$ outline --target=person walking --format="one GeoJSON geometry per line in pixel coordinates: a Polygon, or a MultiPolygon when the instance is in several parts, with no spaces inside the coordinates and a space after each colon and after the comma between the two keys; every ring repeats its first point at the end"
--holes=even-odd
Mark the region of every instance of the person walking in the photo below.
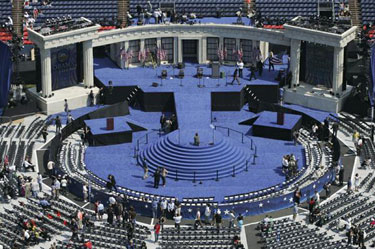
{"type": "Polygon", "coordinates": [[[160,221],[158,221],[154,226],[155,244],[156,243],[158,242],[158,240],[161,228],[160,221]]]}
{"type": "Polygon", "coordinates": [[[250,82],[254,77],[254,79],[258,79],[256,77],[255,70],[256,72],[256,68],[252,63],[250,66],[250,74],[251,72],[250,76],[250,80],[249,78],[250,82]]]}
{"type": "Polygon", "coordinates": [[[238,69],[237,67],[234,71],[233,75],[233,79],[231,83],[233,86],[234,82],[234,81],[238,81],[237,82],[239,86],[241,84],[238,77],[238,69]]]}

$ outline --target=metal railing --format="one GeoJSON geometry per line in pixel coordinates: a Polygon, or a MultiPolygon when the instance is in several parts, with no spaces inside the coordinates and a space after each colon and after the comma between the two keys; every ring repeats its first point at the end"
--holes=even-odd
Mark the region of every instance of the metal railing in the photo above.
{"type": "Polygon", "coordinates": [[[234,138],[237,137],[239,142],[240,141],[243,144],[245,144],[247,140],[248,141],[250,142],[250,150],[255,152],[254,153],[253,156],[253,160],[252,164],[255,164],[255,160],[257,156],[257,147],[255,144],[253,139],[245,134],[241,132],[227,127],[221,126],[215,126],[217,125],[213,126],[216,127],[213,129],[220,131],[220,130],[223,131],[222,134],[227,136],[228,137],[234,138]]]}
{"type": "Polygon", "coordinates": [[[136,142],[134,148],[134,158],[137,158],[139,155],[139,153],[142,148],[143,147],[149,144],[150,141],[156,141],[153,139],[157,138],[161,138],[160,137],[165,135],[168,133],[162,133],[162,131],[160,130],[153,130],[149,132],[148,132],[136,140],[136,142]]]}

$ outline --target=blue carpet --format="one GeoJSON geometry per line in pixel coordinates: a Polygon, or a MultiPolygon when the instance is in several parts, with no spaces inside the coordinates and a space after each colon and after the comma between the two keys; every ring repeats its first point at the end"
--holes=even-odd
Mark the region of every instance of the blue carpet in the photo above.
{"type": "Polygon", "coordinates": [[[221,92],[224,91],[240,91],[243,87],[244,84],[249,85],[274,85],[279,83],[274,80],[277,75],[278,70],[287,67],[284,65],[275,65],[275,71],[268,72],[266,69],[262,76],[256,80],[249,81],[250,73],[246,67],[243,72],[244,78],[240,79],[241,85],[225,85],[232,81],[232,75],[235,67],[230,66],[221,66],[221,71],[225,72],[228,78],[220,79],[214,79],[210,78],[211,70],[207,65],[190,64],[186,64],[184,71],[185,75],[181,82],[177,77],[179,71],[169,66],[161,66],[155,69],[146,67],[139,67],[127,69],[121,69],[108,58],[94,58],[94,64],[95,76],[106,85],[111,80],[114,86],[129,86],[138,85],[145,92],[184,92],[187,88],[191,88],[195,91],[221,92]],[[197,71],[196,66],[200,66],[203,70],[204,77],[200,80],[194,77],[197,71]],[[160,77],[162,70],[167,70],[168,78],[162,81],[160,77]],[[161,84],[164,86],[156,87],[152,87],[153,82],[161,84]],[[199,83],[207,87],[201,88],[197,87],[199,83]],[[179,87],[182,82],[183,87],[179,87]]]}
{"type": "Polygon", "coordinates": [[[264,111],[260,113],[260,114],[256,121],[255,121],[253,125],[271,127],[291,130],[302,117],[301,115],[289,114],[285,113],[284,116],[284,121],[283,125],[277,124],[277,112],[264,111]]]}
{"type": "MultiPolygon", "coordinates": [[[[171,179],[167,179],[167,187],[156,189],[152,188],[153,184],[152,176],[146,180],[142,180],[143,171],[139,165],[138,167],[133,156],[134,144],[125,144],[96,147],[90,147],[86,150],[85,161],[88,169],[94,172],[100,177],[106,179],[108,174],[115,174],[116,178],[118,184],[138,191],[170,196],[171,195],[181,198],[186,197],[199,197],[216,196],[216,201],[223,201],[224,196],[229,195],[248,192],[266,188],[284,181],[285,179],[281,172],[281,157],[285,154],[294,153],[299,160],[303,163],[303,151],[301,146],[294,146],[289,142],[260,138],[254,138],[259,157],[258,157],[255,165],[249,165],[249,172],[243,172],[235,177],[221,178],[219,182],[213,181],[205,181],[201,184],[190,181],[175,181],[171,179]],[[106,167],[103,167],[103,160],[106,160],[106,167]]],[[[143,131],[133,134],[136,136],[142,136],[143,131]]]]}
{"type": "Polygon", "coordinates": [[[314,109],[301,106],[297,105],[289,104],[284,104],[283,106],[290,109],[301,112],[321,122],[325,122],[323,121],[332,114],[332,115],[336,116],[338,114],[334,113],[328,112],[314,109]]]}
{"type": "Polygon", "coordinates": [[[89,127],[92,134],[95,135],[113,133],[123,132],[128,131],[132,131],[131,127],[129,126],[127,122],[132,122],[126,117],[114,117],[114,129],[112,130],[108,130],[106,129],[107,125],[107,118],[95,119],[89,120],[85,120],[85,124],[89,127]]]}

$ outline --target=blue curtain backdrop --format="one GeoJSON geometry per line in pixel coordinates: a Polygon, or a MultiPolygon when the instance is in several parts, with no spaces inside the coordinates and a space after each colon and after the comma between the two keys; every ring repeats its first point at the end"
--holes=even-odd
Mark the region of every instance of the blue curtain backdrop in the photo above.
{"type": "Polygon", "coordinates": [[[370,67],[370,77],[368,93],[369,95],[369,99],[371,106],[374,106],[375,90],[375,46],[372,46],[371,50],[370,67]]]}
{"type": "MultiPolygon", "coordinates": [[[[11,52],[8,46],[4,43],[0,41],[0,109],[1,109],[6,106],[9,92],[11,79],[12,71],[12,67],[11,52]]],[[[1,115],[1,110],[0,113],[1,115]]]]}
{"type": "Polygon", "coordinates": [[[77,52],[76,45],[69,45],[58,48],[52,49],[51,53],[52,75],[52,90],[60,89],[71,86],[77,84],[77,52]]]}

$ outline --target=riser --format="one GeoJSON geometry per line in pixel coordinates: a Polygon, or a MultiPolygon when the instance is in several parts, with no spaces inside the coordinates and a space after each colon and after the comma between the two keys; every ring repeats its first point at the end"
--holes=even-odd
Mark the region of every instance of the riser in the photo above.
{"type": "Polygon", "coordinates": [[[233,166],[234,164],[237,165],[242,164],[239,162],[244,161],[244,165],[246,161],[244,155],[237,158],[233,158],[233,160],[230,160],[218,162],[213,161],[205,163],[199,162],[187,162],[184,164],[178,164],[178,162],[173,161],[162,158],[160,155],[157,156],[153,154],[147,154],[146,158],[148,158],[148,164],[152,164],[172,168],[186,169],[190,170],[196,168],[193,166],[197,166],[196,170],[211,169],[219,169],[227,167],[228,165],[233,166]]]}
{"type": "Polygon", "coordinates": [[[210,154],[205,154],[199,155],[193,154],[188,154],[182,155],[174,151],[168,150],[168,148],[160,148],[151,147],[147,149],[150,150],[150,148],[154,154],[157,150],[162,153],[158,153],[156,154],[162,155],[172,160],[183,161],[187,162],[196,161],[200,161],[200,162],[208,160],[214,160],[219,161],[220,158],[225,157],[232,155],[234,154],[232,153],[239,153],[240,151],[239,149],[235,147],[227,148],[222,148],[222,149],[210,154]]]}

